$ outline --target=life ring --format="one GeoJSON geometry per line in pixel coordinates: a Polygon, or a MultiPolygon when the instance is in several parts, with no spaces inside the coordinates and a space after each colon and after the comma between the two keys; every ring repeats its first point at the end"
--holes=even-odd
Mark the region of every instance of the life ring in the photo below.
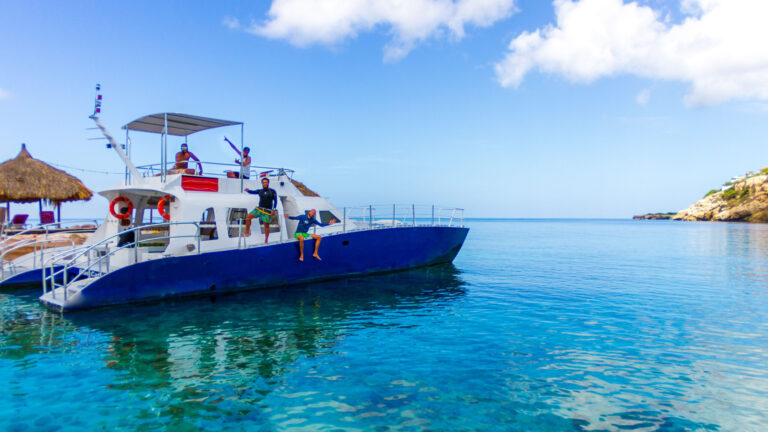
{"type": "Polygon", "coordinates": [[[111,200],[109,210],[111,215],[120,220],[129,218],[134,206],[130,199],[125,197],[119,196],[111,200]],[[123,213],[117,213],[115,209],[115,205],[121,202],[127,202],[127,211],[123,213]]]}
{"type": "Polygon", "coordinates": [[[170,203],[171,199],[171,195],[165,195],[163,198],[158,201],[157,209],[162,218],[166,220],[170,220],[171,217],[170,214],[165,211],[165,207],[166,203],[170,203]]]}

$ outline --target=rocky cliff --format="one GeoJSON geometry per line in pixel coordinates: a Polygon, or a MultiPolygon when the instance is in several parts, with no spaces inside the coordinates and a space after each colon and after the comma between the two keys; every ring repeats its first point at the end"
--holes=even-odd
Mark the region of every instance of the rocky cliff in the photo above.
{"type": "Polygon", "coordinates": [[[768,222],[768,169],[764,169],[760,174],[745,178],[733,183],[728,190],[712,191],[703,198],[686,209],[677,213],[672,219],[691,221],[734,221],[757,222],[768,222]]]}
{"type": "Polygon", "coordinates": [[[678,213],[672,212],[670,213],[651,213],[640,215],[633,216],[633,219],[638,220],[665,220],[670,219],[678,213]]]}

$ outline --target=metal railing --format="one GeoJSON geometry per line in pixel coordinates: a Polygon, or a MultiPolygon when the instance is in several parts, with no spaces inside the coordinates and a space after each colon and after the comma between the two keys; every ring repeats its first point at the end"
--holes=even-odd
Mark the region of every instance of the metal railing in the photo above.
{"type": "Polygon", "coordinates": [[[196,253],[200,254],[201,230],[201,222],[175,222],[144,225],[130,228],[108,237],[78,252],[66,262],[61,264],[51,258],[43,268],[43,293],[46,294],[50,290],[54,299],[56,289],[63,287],[64,300],[67,301],[67,289],[68,285],[87,278],[106,275],[112,271],[111,257],[121,251],[133,249],[133,262],[128,261],[126,265],[143,262],[144,254],[139,252],[139,248],[144,244],[167,240],[166,249],[171,239],[182,238],[196,238],[196,253]],[[141,238],[141,231],[150,228],[163,228],[168,227],[168,236],[155,236],[143,239],[141,238]],[[194,234],[170,235],[171,226],[192,225],[196,228],[194,234]],[[119,245],[120,238],[132,232],[134,235],[134,240],[112,248],[109,243],[117,239],[119,245]],[[73,268],[79,272],[74,278],[68,280],[69,272],[73,268]],[[63,283],[57,284],[56,279],[61,279],[63,283]],[[61,269],[55,269],[60,265],[61,269]]]}
{"type": "MultiPolygon", "coordinates": [[[[192,175],[208,177],[227,177],[227,172],[233,172],[238,176],[241,166],[238,164],[215,162],[199,161],[206,170],[202,173],[199,172],[198,162],[190,159],[187,162],[188,169],[195,172],[189,174],[179,173],[178,174],[192,175]],[[222,169],[228,169],[221,172],[214,172],[205,168],[210,166],[222,169]]],[[[250,173],[245,173],[252,178],[262,172],[267,171],[272,171],[275,173],[284,173],[291,179],[296,171],[291,169],[279,167],[256,166],[250,165],[250,173]]],[[[154,163],[135,167],[141,171],[143,177],[152,177],[162,174],[163,163],[154,163]]],[[[169,162],[166,166],[166,174],[175,174],[171,172],[176,162],[169,162]]]]}
{"type": "Polygon", "coordinates": [[[92,222],[98,227],[97,221],[93,219],[83,219],[81,220],[71,220],[60,223],[52,223],[39,225],[19,232],[0,240],[0,281],[15,274],[17,267],[22,264],[14,261],[31,253],[32,257],[23,258],[23,263],[30,263],[34,270],[38,262],[38,254],[41,268],[45,259],[46,251],[63,246],[68,242],[71,248],[75,246],[75,241],[70,238],[50,238],[51,231],[55,229],[57,233],[65,233],[67,229],[74,230],[78,228],[73,227],[61,228],[61,225],[67,224],[92,222]],[[13,252],[32,247],[30,252],[21,255],[11,260],[5,259],[13,252]],[[33,235],[42,235],[42,237],[26,238],[24,236],[33,235]]]}
{"type": "Polygon", "coordinates": [[[87,223],[92,224],[98,227],[99,224],[97,219],[74,219],[61,222],[56,222],[45,224],[40,224],[9,235],[0,239],[0,251],[5,246],[6,246],[25,235],[40,234],[39,231],[43,231],[43,235],[47,236],[54,229],[58,232],[66,232],[66,230],[73,230],[83,228],[81,227],[72,227],[74,226],[61,227],[65,225],[78,223],[80,224],[87,223]]]}
{"type": "Polygon", "coordinates": [[[343,207],[342,224],[342,232],[353,230],[380,228],[412,226],[434,226],[463,227],[463,208],[446,208],[427,205],[403,204],[392,204],[390,205],[374,205],[350,207],[343,207]]]}
{"type": "Polygon", "coordinates": [[[74,239],[49,239],[39,240],[31,239],[27,241],[20,241],[4,249],[0,255],[0,281],[4,281],[8,277],[14,276],[17,272],[17,268],[24,264],[29,263],[34,270],[39,258],[40,268],[43,267],[45,259],[45,252],[54,248],[45,247],[46,244],[55,243],[61,243],[55,247],[64,246],[69,243],[70,249],[76,245],[74,239]],[[6,260],[6,256],[11,253],[20,249],[32,247],[32,251],[21,255],[26,256],[32,253],[32,256],[25,258],[23,262],[17,262],[14,260],[6,260]]]}

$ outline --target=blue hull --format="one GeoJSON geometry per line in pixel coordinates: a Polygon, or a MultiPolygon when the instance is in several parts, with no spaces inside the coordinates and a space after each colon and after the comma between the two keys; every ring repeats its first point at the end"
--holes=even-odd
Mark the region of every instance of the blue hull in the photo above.
{"type": "MultiPolygon", "coordinates": [[[[42,269],[35,269],[19,273],[1,282],[0,283],[0,290],[19,288],[36,288],[40,289],[42,286],[42,269]]],[[[75,269],[70,269],[68,272],[68,278],[70,279],[80,273],[75,269]]],[[[63,267],[59,266],[54,267],[54,271],[60,271],[63,267]]],[[[61,277],[56,283],[61,283],[61,277]]]]}
{"type": "Polygon", "coordinates": [[[298,241],[253,248],[214,252],[142,262],[113,272],[96,280],[82,290],[78,296],[65,304],[40,298],[44,304],[58,310],[71,310],[181,296],[249,290],[333,279],[349,276],[387,272],[451,262],[456,257],[468,233],[468,228],[436,227],[403,227],[352,232],[330,235],[322,239],[319,252],[322,262],[312,258],[314,240],[305,240],[305,260],[299,261],[298,241]]]}

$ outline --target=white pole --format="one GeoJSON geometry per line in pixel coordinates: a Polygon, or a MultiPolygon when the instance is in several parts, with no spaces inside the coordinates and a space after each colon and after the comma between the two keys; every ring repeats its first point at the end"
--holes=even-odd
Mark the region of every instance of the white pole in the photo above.
{"type": "MultiPolygon", "coordinates": [[[[241,122],[241,129],[240,152],[240,192],[242,193],[244,189],[244,165],[245,163],[243,154],[244,144],[244,126],[241,122]]],[[[251,173],[248,173],[249,178],[251,173]]],[[[250,164],[249,166],[249,172],[250,170],[250,164]]]]}
{"type": "Polygon", "coordinates": [[[161,136],[161,147],[162,155],[161,153],[162,171],[162,182],[166,182],[167,158],[167,134],[168,130],[167,113],[164,113],[164,127],[163,132],[161,136]]]}
{"type": "Polygon", "coordinates": [[[92,117],[93,120],[107,139],[112,147],[123,161],[133,177],[135,178],[139,184],[143,183],[142,179],[136,168],[130,160],[122,150],[121,146],[118,144],[101,123],[98,117],[92,117]]]}

